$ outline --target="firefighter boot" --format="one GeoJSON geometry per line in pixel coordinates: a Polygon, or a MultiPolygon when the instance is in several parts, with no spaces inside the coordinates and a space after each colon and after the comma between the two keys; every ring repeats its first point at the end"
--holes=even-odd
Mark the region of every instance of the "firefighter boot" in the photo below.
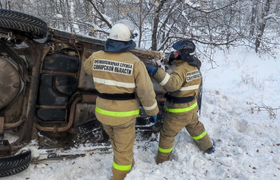
{"type": "Polygon", "coordinates": [[[215,145],[216,147],[215,142],[216,141],[212,140],[212,146],[206,150],[205,149],[204,153],[211,154],[215,152],[215,145]]]}

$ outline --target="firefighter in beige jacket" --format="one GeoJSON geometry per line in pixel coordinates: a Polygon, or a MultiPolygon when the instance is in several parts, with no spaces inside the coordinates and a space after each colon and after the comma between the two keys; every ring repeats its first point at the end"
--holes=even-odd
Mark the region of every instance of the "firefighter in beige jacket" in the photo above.
{"type": "Polygon", "coordinates": [[[127,20],[121,20],[112,27],[109,37],[105,44],[104,51],[102,50],[94,53],[84,62],[84,68],[87,73],[93,76],[94,85],[99,94],[96,103],[95,113],[98,120],[102,123],[105,130],[109,136],[114,153],[113,165],[112,169],[113,175],[112,180],[123,180],[134,164],[133,153],[133,148],[135,137],[135,128],[136,118],[139,114],[139,109],[140,101],[148,116],[153,116],[155,121],[158,113],[158,108],[153,85],[143,62],[129,51],[130,50],[135,48],[136,44],[131,40],[133,37],[133,23],[127,20]],[[135,97],[135,91],[138,97],[135,97]]]}
{"type": "Polygon", "coordinates": [[[207,153],[213,153],[215,149],[215,145],[213,144],[206,131],[203,124],[198,119],[197,110],[198,112],[198,107],[196,98],[201,81],[201,75],[199,70],[200,66],[194,57],[195,45],[190,41],[178,41],[172,47],[177,50],[174,54],[174,62],[176,66],[171,74],[166,73],[163,69],[147,66],[148,73],[154,77],[164,89],[168,92],[165,96],[166,100],[165,107],[166,111],[164,119],[164,124],[160,132],[160,139],[157,158],[157,163],[161,163],[167,160],[171,160],[171,154],[173,149],[175,137],[181,129],[185,127],[200,150],[201,150],[207,153]]]}

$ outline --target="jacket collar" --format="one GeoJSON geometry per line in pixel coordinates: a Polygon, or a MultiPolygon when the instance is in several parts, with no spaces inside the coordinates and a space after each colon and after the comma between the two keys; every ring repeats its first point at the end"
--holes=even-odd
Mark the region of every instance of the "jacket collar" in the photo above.
{"type": "Polygon", "coordinates": [[[182,64],[183,63],[185,62],[181,60],[175,60],[173,61],[176,66],[178,66],[182,64]]]}
{"type": "Polygon", "coordinates": [[[118,41],[110,39],[107,39],[104,46],[104,51],[107,52],[124,52],[129,51],[135,48],[136,46],[135,42],[131,40],[132,41],[118,41]]]}

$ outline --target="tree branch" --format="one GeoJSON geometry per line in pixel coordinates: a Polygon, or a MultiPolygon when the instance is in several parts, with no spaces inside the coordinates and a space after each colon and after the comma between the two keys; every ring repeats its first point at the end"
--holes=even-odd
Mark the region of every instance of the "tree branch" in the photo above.
{"type": "Polygon", "coordinates": [[[109,28],[112,28],[112,26],[106,19],[102,14],[97,8],[93,2],[91,1],[93,0],[87,0],[93,7],[97,13],[98,13],[101,19],[101,20],[105,22],[109,28]]]}
{"type": "Polygon", "coordinates": [[[228,7],[233,5],[234,4],[238,2],[238,0],[235,0],[235,1],[231,3],[220,8],[215,9],[210,11],[205,11],[201,9],[194,7],[191,5],[187,3],[185,3],[189,8],[190,6],[190,8],[203,13],[207,14],[212,13],[216,11],[218,11],[222,9],[224,9],[228,7]]]}

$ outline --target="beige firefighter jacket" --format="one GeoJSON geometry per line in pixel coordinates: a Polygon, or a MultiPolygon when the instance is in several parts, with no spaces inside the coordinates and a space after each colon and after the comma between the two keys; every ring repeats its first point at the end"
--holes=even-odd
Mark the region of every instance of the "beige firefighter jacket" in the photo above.
{"type": "Polygon", "coordinates": [[[109,100],[98,97],[97,99],[95,113],[98,120],[107,125],[118,125],[123,124],[138,116],[140,101],[148,116],[156,115],[159,111],[155,97],[156,97],[151,80],[144,64],[138,57],[129,52],[116,53],[110,52],[105,52],[101,50],[93,53],[84,63],[84,68],[87,73],[93,76],[93,79],[96,90],[100,93],[114,94],[133,93],[136,91],[138,98],[130,100],[109,100]]]}
{"type": "MultiPolygon", "coordinates": [[[[169,95],[177,97],[180,97],[197,96],[200,84],[202,79],[201,76],[200,71],[194,66],[189,65],[187,62],[184,62],[180,60],[177,60],[173,62],[175,62],[176,66],[173,70],[171,74],[166,73],[165,71],[159,68],[157,72],[154,76],[154,77],[161,86],[167,91],[169,95]]],[[[180,109],[183,109],[183,110],[182,112],[188,112],[184,110],[185,109],[183,108],[191,107],[189,112],[197,111],[198,109],[197,105],[196,98],[192,101],[187,103],[173,103],[166,101],[165,106],[169,109],[176,109],[173,111],[177,112],[176,111],[180,112],[180,109]]]]}

